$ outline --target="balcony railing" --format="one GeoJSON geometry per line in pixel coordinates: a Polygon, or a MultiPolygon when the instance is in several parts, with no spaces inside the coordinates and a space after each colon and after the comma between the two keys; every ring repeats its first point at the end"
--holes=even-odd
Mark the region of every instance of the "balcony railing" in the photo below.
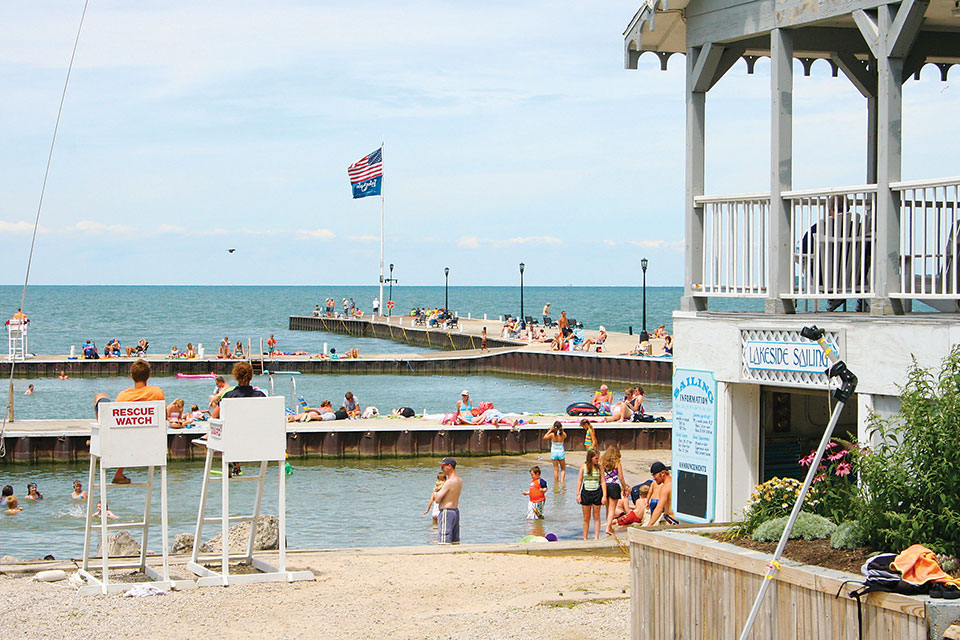
{"type": "Polygon", "coordinates": [[[823,190],[809,190],[785,192],[784,197],[790,202],[791,220],[791,236],[794,255],[791,265],[792,297],[800,299],[836,299],[873,297],[875,289],[875,270],[871,261],[872,245],[876,232],[876,184],[823,190]]]}
{"type": "MultiPolygon", "coordinates": [[[[960,266],[958,260],[960,225],[960,177],[939,180],[902,182],[891,185],[894,190],[900,194],[901,204],[900,262],[901,290],[895,297],[924,300],[936,307],[942,307],[934,301],[955,298],[960,294],[960,266]]],[[[950,310],[957,311],[956,302],[950,310]]]]}
{"type": "Polygon", "coordinates": [[[717,297],[765,297],[767,293],[768,263],[767,243],[770,202],[770,194],[746,194],[733,196],[705,196],[696,198],[696,204],[704,208],[703,265],[703,281],[700,288],[705,295],[717,297]]]}
{"type": "MultiPolygon", "coordinates": [[[[784,297],[805,300],[869,299],[877,296],[875,240],[877,236],[877,185],[858,186],[784,192],[783,197],[789,203],[792,256],[790,263],[790,287],[784,297]]],[[[887,292],[891,297],[920,300],[942,311],[960,311],[960,177],[895,183],[890,186],[900,199],[899,291],[887,292]]],[[[715,297],[766,297],[769,285],[770,198],[768,193],[696,197],[695,204],[703,209],[703,281],[692,286],[699,295],[715,297]]]]}

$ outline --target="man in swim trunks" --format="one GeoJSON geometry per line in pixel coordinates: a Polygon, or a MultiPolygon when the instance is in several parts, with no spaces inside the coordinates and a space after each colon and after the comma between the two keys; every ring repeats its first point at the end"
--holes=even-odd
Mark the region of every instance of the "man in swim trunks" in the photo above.
{"type": "Polygon", "coordinates": [[[649,507],[651,514],[650,520],[646,526],[654,526],[662,517],[663,523],[678,524],[672,508],[672,479],[669,468],[660,461],[656,461],[651,466],[651,472],[654,482],[649,494],[649,507]]]}
{"type": "Polygon", "coordinates": [[[462,481],[456,472],[457,461],[451,457],[444,457],[439,464],[447,479],[441,489],[433,494],[434,500],[439,506],[437,537],[438,544],[460,544],[460,514],[458,505],[462,487],[462,481]]]}

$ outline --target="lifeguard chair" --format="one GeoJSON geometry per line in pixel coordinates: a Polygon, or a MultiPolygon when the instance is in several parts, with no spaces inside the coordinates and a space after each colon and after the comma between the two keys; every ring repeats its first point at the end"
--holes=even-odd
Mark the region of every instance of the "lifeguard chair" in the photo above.
{"type": "Polygon", "coordinates": [[[220,402],[220,419],[212,419],[206,443],[207,451],[192,556],[186,567],[200,577],[197,581],[198,586],[210,586],[264,582],[287,582],[316,579],[311,571],[286,571],[285,479],[286,429],[285,399],[282,395],[262,398],[227,398],[220,402]],[[278,564],[274,565],[253,556],[254,541],[269,462],[278,462],[278,483],[279,555],[278,564]],[[257,487],[252,515],[230,516],[230,484],[236,482],[257,482],[257,487]],[[221,554],[201,557],[199,551],[203,524],[221,524],[221,554]],[[230,555],[229,526],[237,522],[250,522],[250,530],[245,554],[230,555]],[[221,512],[219,517],[204,517],[211,483],[221,484],[221,512]],[[259,462],[259,475],[231,476],[230,467],[233,462],[259,462]],[[251,566],[259,572],[233,575],[228,571],[231,559],[251,566]],[[221,474],[218,478],[212,474],[212,462],[215,451],[221,455],[221,474]],[[219,559],[221,566],[219,573],[202,565],[200,561],[215,562],[219,559]]]}
{"type": "Polygon", "coordinates": [[[192,581],[172,581],[169,576],[168,541],[167,478],[166,472],[167,440],[165,405],[162,401],[103,403],[99,405],[97,422],[91,425],[89,478],[82,565],[79,574],[87,584],[78,591],[82,594],[105,594],[129,589],[132,585],[127,583],[110,583],[109,569],[137,568],[154,580],[146,584],[166,589],[194,586],[192,581]],[[108,523],[108,489],[124,489],[146,487],[144,514],[141,522],[108,523]],[[120,529],[141,529],[142,535],[139,561],[110,564],[108,556],[108,532],[120,529]],[[160,468],[162,568],[160,572],[146,564],[155,470],[156,466],[160,468]],[[97,492],[102,506],[102,513],[99,526],[101,545],[101,578],[97,579],[90,571],[91,541],[97,492]],[[119,467],[128,468],[147,467],[147,478],[145,482],[122,484],[107,483],[106,469],[119,467]],[[99,465],[99,482],[95,483],[95,473],[99,465]]]}
{"type": "Polygon", "coordinates": [[[10,319],[6,323],[8,334],[8,356],[10,361],[23,361],[30,355],[28,349],[28,335],[27,330],[29,325],[28,321],[19,319],[10,319]]]}

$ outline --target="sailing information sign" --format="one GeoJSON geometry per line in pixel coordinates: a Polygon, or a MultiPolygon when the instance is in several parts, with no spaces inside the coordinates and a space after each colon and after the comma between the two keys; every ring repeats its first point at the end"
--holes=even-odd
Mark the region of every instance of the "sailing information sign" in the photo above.
{"type": "Polygon", "coordinates": [[[714,518],[716,485],[717,399],[717,382],[712,372],[686,369],[675,369],[673,380],[672,473],[674,477],[674,509],[678,519],[696,523],[712,522],[714,518]]]}

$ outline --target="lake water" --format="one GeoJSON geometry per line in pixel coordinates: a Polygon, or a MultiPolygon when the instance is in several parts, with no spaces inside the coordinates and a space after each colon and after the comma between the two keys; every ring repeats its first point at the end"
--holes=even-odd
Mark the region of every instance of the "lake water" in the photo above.
{"type": "MultiPolygon", "coordinates": [[[[360,547],[429,544],[436,540],[430,515],[423,515],[436,479],[436,459],[392,460],[292,461],[294,472],[286,478],[288,545],[292,549],[360,547]]],[[[544,521],[526,521],[527,498],[519,493],[530,483],[529,461],[508,457],[459,459],[458,472],[465,482],[461,502],[463,543],[513,542],[528,534],[554,533],[563,541],[582,537],[582,511],[575,498],[576,468],[568,468],[567,488],[555,488],[549,458],[539,462],[549,486],[544,521]]],[[[69,500],[73,480],[80,479],[87,490],[88,464],[44,464],[29,468],[13,466],[3,467],[1,484],[12,484],[18,497],[24,495],[26,482],[35,481],[46,499],[36,502],[22,501],[25,511],[15,516],[0,516],[0,555],[33,558],[51,554],[60,559],[81,555],[86,504],[69,500]]],[[[168,467],[170,535],[192,531],[196,521],[203,467],[201,462],[171,463],[168,467]]],[[[120,518],[116,522],[132,522],[142,517],[143,489],[110,490],[108,507],[120,518]]],[[[252,512],[254,483],[239,483],[230,489],[233,515],[252,512]]],[[[277,469],[275,464],[269,470],[262,513],[277,513],[277,469]]],[[[155,525],[151,527],[150,550],[159,550],[159,493],[155,493],[155,525]]],[[[208,502],[208,518],[219,514],[219,489],[215,486],[208,502]]],[[[219,532],[219,525],[205,526],[203,539],[207,540],[219,532]]],[[[144,469],[127,471],[133,480],[143,479],[144,469]]],[[[254,465],[245,465],[246,472],[255,472],[254,465]]],[[[130,531],[139,541],[140,531],[130,531]]]]}
{"type": "MultiPolygon", "coordinates": [[[[421,351],[404,344],[316,332],[294,332],[287,330],[289,315],[309,315],[316,304],[331,296],[338,302],[351,296],[367,314],[378,289],[374,286],[250,286],[30,286],[25,311],[31,319],[29,335],[31,352],[42,354],[67,354],[72,344],[78,348],[89,338],[102,347],[108,339],[119,338],[123,345],[134,345],[139,338],[149,339],[151,354],[166,354],[173,345],[185,350],[186,342],[202,343],[207,351],[215,353],[223,336],[255,344],[274,333],[282,350],[321,351],[324,341],[342,351],[357,346],[362,353],[391,353],[421,351]]],[[[554,319],[563,310],[589,328],[604,325],[609,331],[639,331],[642,323],[642,289],[638,287],[524,287],[525,315],[539,316],[545,302],[551,302],[554,319]]],[[[450,307],[465,317],[469,312],[475,317],[520,313],[519,287],[449,287],[450,307]]],[[[678,308],[682,287],[647,287],[647,326],[651,329],[663,324],[672,329],[672,311],[678,308]]],[[[443,306],[444,287],[394,287],[393,295],[398,313],[419,306],[443,306]]],[[[21,287],[0,285],[0,309],[11,315],[20,304],[21,287]]],[[[762,301],[711,299],[711,309],[762,309],[762,301]]]]}

